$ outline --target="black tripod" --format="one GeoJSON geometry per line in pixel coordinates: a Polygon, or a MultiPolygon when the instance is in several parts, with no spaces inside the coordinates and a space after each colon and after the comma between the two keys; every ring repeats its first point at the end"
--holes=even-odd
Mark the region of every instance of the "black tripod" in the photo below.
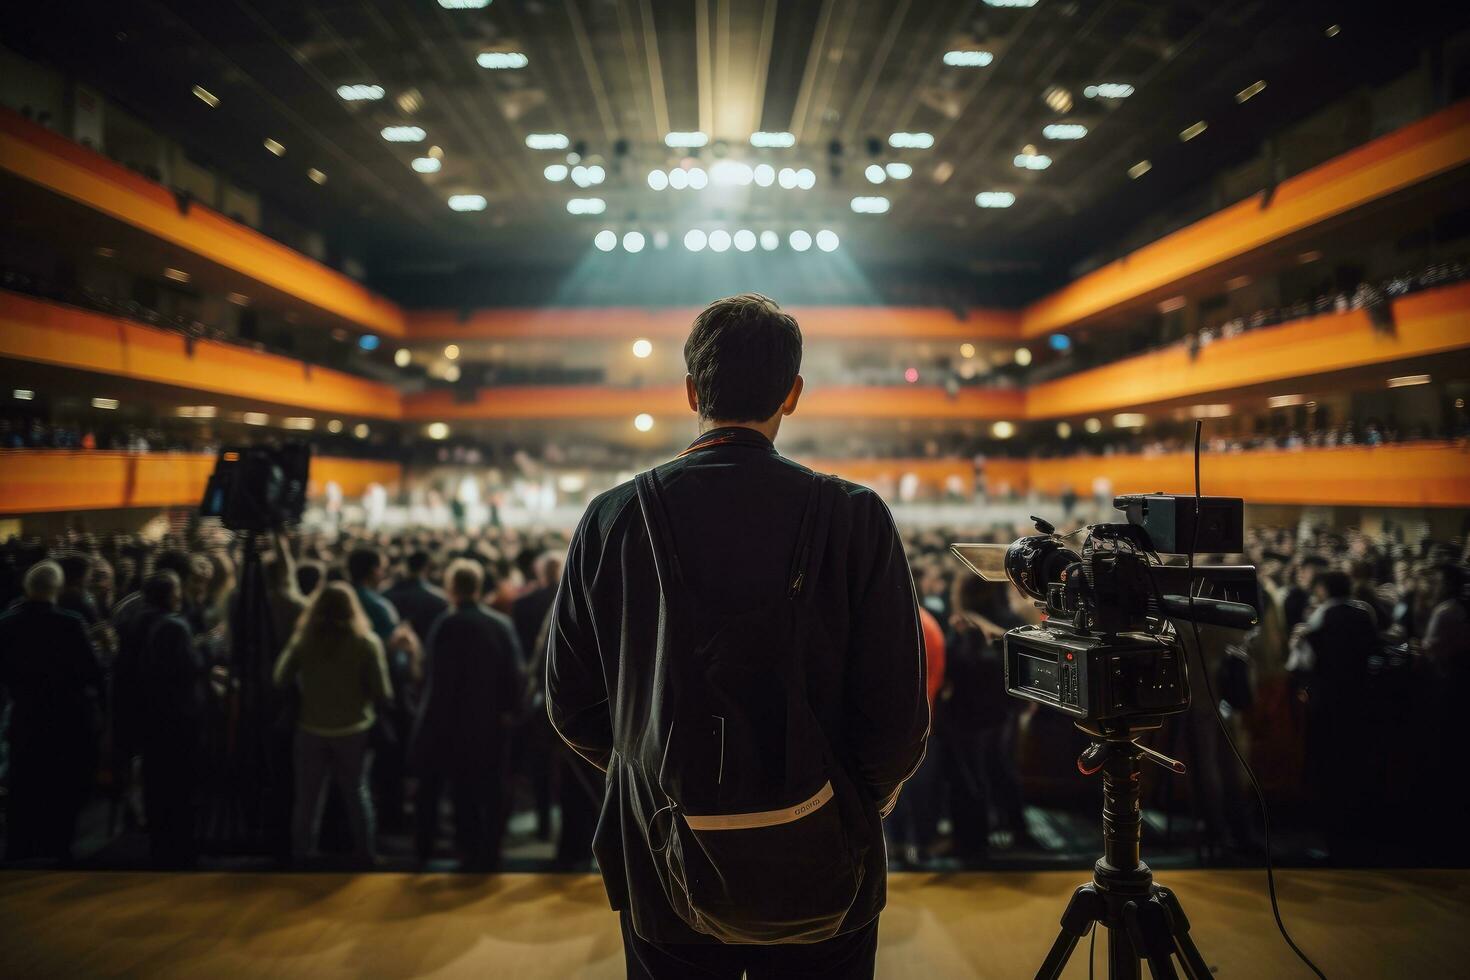
{"type": "Polygon", "coordinates": [[[1151,870],[1140,858],[1140,761],[1143,757],[1182,774],[1184,765],[1134,741],[1141,728],[1158,725],[1126,727],[1115,731],[1082,728],[1096,740],[1078,758],[1078,767],[1086,776],[1103,771],[1104,856],[1095,863],[1093,880],[1077,888],[1062,916],[1060,932],[1036,975],[1038,980],[1057,980],[1078,943],[1096,925],[1107,929],[1108,975],[1113,980],[1137,980],[1141,975],[1141,962],[1147,960],[1153,980],[1176,979],[1175,956],[1187,980],[1209,980],[1211,973],[1190,936],[1188,920],[1174,892],[1153,882],[1151,870]]]}

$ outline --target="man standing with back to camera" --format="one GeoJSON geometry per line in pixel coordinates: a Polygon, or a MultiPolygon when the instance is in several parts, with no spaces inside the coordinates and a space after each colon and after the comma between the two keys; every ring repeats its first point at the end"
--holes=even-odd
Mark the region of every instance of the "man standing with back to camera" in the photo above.
{"type": "Polygon", "coordinates": [[[772,440],[801,397],[801,333],[794,319],[764,296],[749,294],[716,301],[697,317],[685,346],[688,405],[699,417],[700,436],[676,458],[594,499],[574,535],[553,612],[547,662],[547,705],[552,723],[569,745],[608,774],[594,848],[613,907],[620,913],[629,976],[657,978],[872,977],[879,916],[886,900],[886,857],[880,825],[923,756],[929,721],[923,650],[912,579],[900,538],[885,504],[869,489],[815,473],[778,455],[772,440]]]}

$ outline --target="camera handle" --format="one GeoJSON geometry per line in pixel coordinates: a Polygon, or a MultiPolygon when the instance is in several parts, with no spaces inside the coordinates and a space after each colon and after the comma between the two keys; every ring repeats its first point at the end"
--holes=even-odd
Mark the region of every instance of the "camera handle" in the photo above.
{"type": "Polygon", "coordinates": [[[1145,758],[1175,773],[1183,773],[1184,764],[1137,743],[1132,730],[1105,732],[1084,730],[1095,739],[1078,759],[1078,770],[1088,775],[1103,772],[1103,855],[1095,864],[1093,880],[1077,888],[1062,916],[1060,932],[1036,975],[1039,980],[1057,980],[1079,941],[1098,925],[1107,931],[1108,976],[1114,980],[1138,980],[1145,961],[1154,980],[1177,980],[1181,973],[1188,980],[1209,980],[1211,972],[1190,936],[1188,920],[1174,892],[1154,882],[1150,867],[1141,860],[1141,760],[1145,758]]]}

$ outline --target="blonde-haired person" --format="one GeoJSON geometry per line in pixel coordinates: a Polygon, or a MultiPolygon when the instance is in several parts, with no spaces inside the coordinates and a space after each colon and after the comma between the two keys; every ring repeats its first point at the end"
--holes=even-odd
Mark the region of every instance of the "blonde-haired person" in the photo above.
{"type": "Polygon", "coordinates": [[[374,857],[374,815],[368,780],[371,763],[369,734],[376,717],[375,704],[392,698],[383,646],[372,629],[350,584],[334,581],[320,590],[308,607],[294,636],[275,664],[274,679],[277,687],[296,681],[300,692],[300,713],[294,748],[295,790],[292,823],[293,858],[303,861],[314,847],[323,794],[328,778],[335,780],[345,801],[357,860],[370,864],[374,857]]]}

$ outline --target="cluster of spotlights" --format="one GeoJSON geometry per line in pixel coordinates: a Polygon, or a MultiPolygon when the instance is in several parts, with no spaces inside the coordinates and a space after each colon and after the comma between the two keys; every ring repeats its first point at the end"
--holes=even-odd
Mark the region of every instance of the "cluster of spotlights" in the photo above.
{"type": "Polygon", "coordinates": [[[723,160],[717,162],[707,171],[701,167],[678,167],[668,170],[651,170],[647,178],[648,186],[655,191],[672,190],[702,190],[712,185],[730,187],[756,185],[762,187],[778,186],[784,189],[810,190],[816,185],[816,173],[809,168],[783,168],[778,171],[769,164],[749,165],[739,161],[723,160]]]}
{"type": "MultiPolygon", "coordinates": [[[[685,233],[682,240],[684,247],[691,252],[709,251],[721,254],[732,249],[741,252],[753,252],[758,248],[768,251],[774,251],[781,247],[781,236],[774,230],[765,230],[758,233],[749,229],[739,229],[732,232],[725,229],[706,230],[694,227],[685,233]]],[[[833,252],[840,246],[840,239],[834,230],[822,229],[814,233],[799,229],[789,233],[785,242],[795,252],[806,252],[814,246],[822,252],[833,252]]],[[[621,236],[611,229],[603,229],[594,238],[594,244],[600,251],[611,252],[618,248],[620,241],[624,252],[635,253],[643,251],[647,243],[646,237],[639,231],[628,231],[621,236]]],[[[666,235],[663,243],[656,246],[662,248],[667,244],[666,235]]]]}

